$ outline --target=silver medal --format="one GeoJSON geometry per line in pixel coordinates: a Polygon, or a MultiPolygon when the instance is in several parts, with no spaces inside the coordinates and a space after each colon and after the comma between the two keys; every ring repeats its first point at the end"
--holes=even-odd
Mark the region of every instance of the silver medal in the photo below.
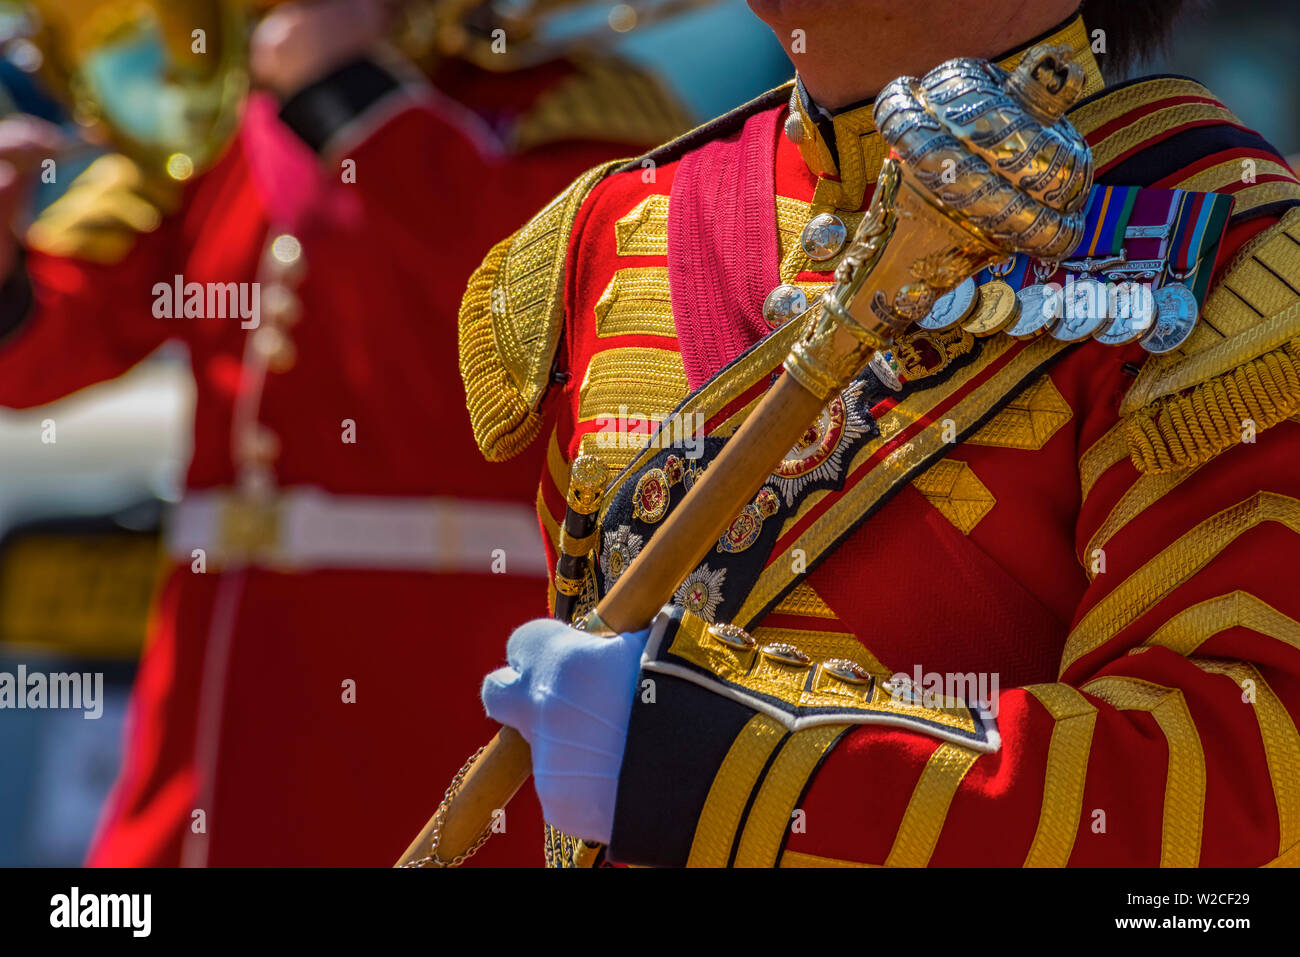
{"type": "Polygon", "coordinates": [[[1107,345],[1120,346],[1138,341],[1150,330],[1155,321],[1156,309],[1154,296],[1148,284],[1133,281],[1119,283],[1115,288],[1115,317],[1109,325],[1094,333],[1095,340],[1107,345]]]}
{"type": "Polygon", "coordinates": [[[1020,315],[1016,322],[1006,330],[1007,334],[1017,339],[1032,338],[1048,328],[1059,319],[1062,311],[1062,295],[1059,288],[1042,284],[1035,284],[1021,289],[1015,294],[1020,303],[1020,315]]]}
{"type": "Polygon", "coordinates": [[[952,327],[965,320],[974,308],[978,288],[972,276],[937,300],[927,315],[915,323],[917,327],[930,331],[941,331],[952,327]]]}
{"type": "Polygon", "coordinates": [[[1155,325],[1141,342],[1144,349],[1155,354],[1166,353],[1178,348],[1187,340],[1195,326],[1198,316],[1198,305],[1195,297],[1187,287],[1180,283],[1162,285],[1154,294],[1156,313],[1155,325]]]}
{"type": "Polygon", "coordinates": [[[1063,307],[1060,320],[1051,327],[1051,335],[1062,342],[1077,342],[1088,338],[1107,325],[1110,320],[1108,313],[1108,290],[1103,283],[1086,276],[1067,284],[1063,294],[1063,307]]]}

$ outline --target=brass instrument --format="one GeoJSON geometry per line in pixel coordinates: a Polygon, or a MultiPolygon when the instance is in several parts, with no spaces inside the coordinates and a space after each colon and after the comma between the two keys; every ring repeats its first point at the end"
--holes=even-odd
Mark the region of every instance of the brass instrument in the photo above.
{"type": "Polygon", "coordinates": [[[50,90],[70,108],[72,118],[88,141],[110,144],[137,162],[148,178],[183,182],[213,162],[232,136],[247,88],[247,15],[242,5],[221,0],[31,0],[23,2],[0,1],[1,43],[10,59],[40,73],[50,90]]]}
{"type": "MultiPolygon", "coordinates": [[[[1068,49],[1040,45],[1027,53],[1012,75],[985,60],[949,60],[921,78],[904,77],[889,83],[876,99],[874,122],[890,147],[871,205],[822,300],[804,315],[802,335],[784,362],[785,370],[582,624],[586,631],[607,636],[645,628],[754,495],[830,399],[940,297],[986,266],[1019,251],[1050,262],[1064,259],[1080,241],[1093,171],[1091,150],[1063,114],[1081,93],[1084,76],[1068,49]]],[[[459,773],[433,818],[398,862],[400,867],[459,864],[487,838],[494,810],[503,807],[532,772],[529,746],[518,732],[505,726],[459,773]]]]}

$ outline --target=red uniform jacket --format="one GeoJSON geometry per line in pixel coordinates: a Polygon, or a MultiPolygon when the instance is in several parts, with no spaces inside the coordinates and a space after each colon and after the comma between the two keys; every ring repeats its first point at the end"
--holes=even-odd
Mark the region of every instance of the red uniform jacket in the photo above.
{"type": "MultiPolygon", "coordinates": [[[[1300,305],[1300,183],[1274,151],[1198,84],[1181,78],[1152,78],[1091,98],[1069,114],[1093,148],[1099,182],[1233,194],[1236,202],[1200,328],[1177,355],[1152,357],[1139,347],[986,339],[977,361],[962,357],[974,347],[969,333],[902,339],[913,384],[900,398],[884,398],[869,409],[879,433],[849,459],[825,435],[866,425],[829,417],[815,437],[833,480],[781,521],[771,552],[745,581],[693,571],[675,601],[691,612],[672,625],[655,662],[675,665],[655,674],[658,695],[633,710],[610,854],[614,860],[663,865],[1263,865],[1300,847],[1300,604],[1291,570],[1300,554],[1300,406],[1294,339],[1300,305]],[[771,715],[793,714],[812,689],[851,695],[855,669],[874,679],[877,697],[893,673],[996,676],[996,747],[964,745],[937,712],[902,708],[902,718],[793,727],[771,715]],[[738,651],[709,635],[700,622],[724,619],[748,629],[760,650],[738,651]]],[[[581,450],[628,467],[604,504],[651,478],[674,502],[690,483],[654,452],[608,444],[609,423],[640,433],[750,345],[761,358],[768,332],[759,307],[778,276],[755,283],[745,264],[765,254],[779,264],[779,281],[805,287],[811,303],[840,257],[815,262],[800,242],[813,215],[842,217],[851,236],[870,197],[885,148],[867,106],[832,119],[835,150],[807,115],[789,126],[788,87],[620,170],[595,170],[549,210],[550,224],[568,237],[551,307],[488,316],[483,290],[511,293],[518,270],[542,256],[545,215],[493,250],[469,290],[461,313],[462,363],[481,448],[502,457],[526,446],[551,421],[541,519],[554,540],[567,482],[567,464],[581,450]],[[529,372],[550,361],[520,362],[480,347],[542,328],[566,377],[542,395],[529,372]],[[700,310],[700,287],[676,282],[697,260],[730,273],[731,308],[700,310]],[[754,192],[725,183],[767,182],[774,202],[736,213],[754,192]],[[488,405],[480,383],[515,390],[488,405]]],[[[700,410],[708,433],[725,437],[779,367],[787,342],[746,372],[744,359],[722,372],[678,410],[700,410]]],[[[604,514],[594,573],[606,589],[653,529],[604,514]]],[[[1055,36],[1075,48],[1095,95],[1102,89],[1079,19],[1055,36]]]]}

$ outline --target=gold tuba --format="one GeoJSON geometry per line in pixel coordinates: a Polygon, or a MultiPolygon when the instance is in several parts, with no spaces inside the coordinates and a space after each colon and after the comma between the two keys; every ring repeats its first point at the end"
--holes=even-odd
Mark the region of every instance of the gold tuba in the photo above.
{"type": "Polygon", "coordinates": [[[38,71],[52,93],[64,103],[88,140],[109,143],[138,163],[147,177],[183,181],[212,163],[235,130],[239,108],[248,88],[246,63],[248,21],[243,5],[219,0],[0,0],[0,40],[8,56],[22,67],[38,71]]]}

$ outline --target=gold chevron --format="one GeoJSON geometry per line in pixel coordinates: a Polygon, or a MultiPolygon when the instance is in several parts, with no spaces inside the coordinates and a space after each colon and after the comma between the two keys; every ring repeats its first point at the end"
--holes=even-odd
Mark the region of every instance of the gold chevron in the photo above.
{"type": "Polygon", "coordinates": [[[1205,758],[1202,744],[1182,691],[1129,677],[1107,676],[1087,683],[1081,689],[1121,710],[1136,710],[1151,713],[1166,740],[1168,753],[1162,830],[1160,867],[1195,867],[1199,864],[1202,836],[1206,780],[1205,758]]]}
{"type": "Polygon", "coordinates": [[[597,336],[602,339],[619,336],[645,335],[675,338],[676,329],[674,324],[667,267],[638,267],[622,269],[616,272],[594,307],[597,336]]]}
{"type": "Polygon", "coordinates": [[[968,535],[997,503],[995,498],[966,462],[950,459],[942,459],[914,480],[913,484],[939,512],[964,534],[968,535]]]}
{"type": "Polygon", "coordinates": [[[1045,374],[1007,405],[1005,409],[966,441],[971,444],[1028,450],[1041,449],[1051,437],[1073,417],[1073,411],[1053,382],[1050,376],[1045,374]]]}
{"type": "Polygon", "coordinates": [[[667,256],[667,228],[669,205],[669,195],[655,194],[647,197],[615,223],[616,253],[620,256],[667,256]]]}

